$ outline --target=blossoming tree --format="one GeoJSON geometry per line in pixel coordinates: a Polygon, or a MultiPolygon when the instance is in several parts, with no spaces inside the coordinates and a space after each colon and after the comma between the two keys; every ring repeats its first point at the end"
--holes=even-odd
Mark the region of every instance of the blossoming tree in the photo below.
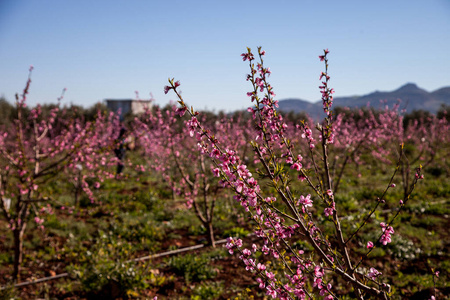
{"type": "Polygon", "coordinates": [[[214,174],[222,178],[223,185],[234,191],[236,200],[244,207],[255,222],[255,234],[262,241],[247,248],[242,240],[230,237],[227,244],[230,253],[238,253],[248,271],[253,273],[260,287],[273,298],[286,299],[305,299],[315,294],[331,299],[336,298],[336,284],[344,282],[352,287],[354,295],[359,299],[369,296],[387,299],[390,292],[390,286],[382,280],[381,272],[369,265],[367,260],[374,249],[390,243],[395,219],[409,200],[418,180],[423,178],[421,166],[417,168],[410,185],[396,212],[381,224],[377,240],[364,242],[366,252],[362,256],[353,248],[359,243],[354,243],[364,229],[390,189],[395,186],[393,182],[403,156],[402,145],[398,145],[396,168],[381,195],[374,202],[373,206],[357,227],[348,232],[343,232],[339,204],[335,200],[335,179],[330,169],[330,150],[338,139],[332,107],[334,90],[329,87],[328,60],[328,50],[318,57],[325,63],[325,70],[320,74],[322,100],[325,117],[322,122],[315,125],[305,121],[297,126],[298,133],[303,139],[303,146],[298,146],[291,141],[286,133],[288,126],[276,109],[277,103],[273,89],[268,80],[271,72],[263,63],[264,51],[258,48],[258,61],[249,47],[247,52],[242,54],[243,60],[249,62],[250,72],[247,77],[253,88],[247,93],[254,105],[250,109],[257,132],[251,144],[260,166],[252,172],[232,147],[214,136],[198,120],[198,114],[193,108],[189,109],[179,92],[180,83],[170,78],[164,92],[173,90],[179,99],[179,114],[188,113],[191,117],[187,125],[192,135],[196,136],[200,152],[208,155],[216,167],[214,174]],[[332,224],[332,231],[322,225],[320,219],[325,219],[332,224]],[[313,251],[308,251],[299,244],[299,240],[307,243],[313,251]],[[364,272],[361,266],[369,267],[369,272],[364,272]],[[259,180],[254,176],[254,171],[259,175],[259,180]]]}
{"type": "MultiPolygon", "coordinates": [[[[13,238],[14,259],[13,264],[13,279],[17,281],[20,276],[20,267],[23,256],[23,250],[24,234],[29,222],[34,220],[37,228],[44,230],[45,214],[53,212],[51,205],[55,201],[44,193],[43,187],[63,173],[76,177],[79,171],[77,166],[81,164],[90,168],[87,176],[98,178],[103,176],[96,166],[100,165],[102,160],[109,161],[112,153],[111,147],[105,147],[111,137],[101,137],[103,125],[109,127],[108,122],[101,122],[93,123],[74,118],[65,118],[61,113],[59,105],[56,105],[46,116],[39,105],[32,109],[27,117],[25,113],[27,95],[31,82],[31,69],[30,74],[25,88],[21,96],[16,95],[16,103],[17,113],[15,117],[13,126],[0,128],[0,214],[9,225],[13,238]]],[[[83,178],[83,189],[89,194],[90,188],[83,178]]]]}

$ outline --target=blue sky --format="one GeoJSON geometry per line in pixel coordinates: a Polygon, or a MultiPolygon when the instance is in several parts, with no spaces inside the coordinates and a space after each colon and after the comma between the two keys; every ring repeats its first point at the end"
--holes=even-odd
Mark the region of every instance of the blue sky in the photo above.
{"type": "Polygon", "coordinates": [[[151,92],[159,105],[175,99],[173,94],[164,95],[163,90],[169,76],[181,81],[181,88],[185,101],[199,109],[222,110],[231,111],[248,107],[249,103],[246,93],[251,87],[245,80],[249,65],[242,61],[240,55],[248,46],[255,50],[260,45],[267,53],[265,63],[273,72],[270,80],[278,99],[297,98],[312,101],[320,100],[319,76],[323,66],[318,57],[324,48],[330,48],[330,85],[336,89],[336,96],[362,95],[376,90],[387,91],[393,90],[408,82],[412,82],[429,91],[450,85],[450,60],[447,53],[450,48],[450,0],[315,1],[311,0],[283,1],[194,1],[148,1],[26,0],[0,0],[0,94],[10,101],[14,101],[14,94],[22,91],[28,74],[29,64],[34,66],[29,97],[30,103],[56,102],[63,88],[67,88],[64,102],[89,106],[106,98],[135,98],[135,91],[139,91],[141,98],[148,98],[151,92]]]}

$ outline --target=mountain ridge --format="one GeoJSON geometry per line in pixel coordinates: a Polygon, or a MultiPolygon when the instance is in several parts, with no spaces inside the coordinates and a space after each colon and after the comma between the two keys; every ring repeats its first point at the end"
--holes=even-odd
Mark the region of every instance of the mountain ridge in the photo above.
{"type": "MultiPolygon", "coordinates": [[[[443,87],[433,91],[429,92],[419,87],[417,84],[409,82],[401,86],[397,89],[389,92],[377,90],[368,94],[363,95],[335,97],[333,103],[333,107],[348,107],[353,108],[370,106],[377,108],[383,107],[387,105],[391,107],[395,104],[399,103],[401,109],[405,109],[407,113],[417,110],[425,110],[435,114],[440,109],[442,105],[450,106],[450,86],[443,87]]],[[[306,112],[312,117],[320,116],[323,112],[321,100],[315,102],[311,102],[295,98],[279,99],[279,110],[286,112],[306,112]]]]}

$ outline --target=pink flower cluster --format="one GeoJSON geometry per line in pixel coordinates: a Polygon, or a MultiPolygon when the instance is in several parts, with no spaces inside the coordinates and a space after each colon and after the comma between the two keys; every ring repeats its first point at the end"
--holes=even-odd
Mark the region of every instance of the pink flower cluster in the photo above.
{"type": "Polygon", "coordinates": [[[375,280],[378,276],[382,274],[382,273],[375,269],[376,268],[371,267],[369,271],[368,276],[370,279],[375,280]]]}
{"type": "Polygon", "coordinates": [[[312,131],[308,126],[308,125],[305,124],[304,126],[297,125],[298,128],[303,127],[304,132],[301,135],[302,138],[306,139],[311,149],[315,148],[315,140],[313,136],[312,131]]]}
{"type": "MultiPolygon", "coordinates": [[[[172,89],[174,89],[174,87],[169,86],[165,86],[164,89],[164,93],[166,94],[172,89]]],[[[181,84],[179,83],[181,82],[177,81],[174,83],[175,87],[175,88],[179,86],[181,84]]]]}
{"type": "Polygon", "coordinates": [[[383,222],[379,224],[382,228],[383,235],[381,236],[380,241],[383,245],[386,245],[391,242],[391,234],[395,233],[394,232],[394,230],[392,226],[388,226],[383,222]]]}
{"type": "Polygon", "coordinates": [[[333,201],[332,201],[330,206],[324,209],[324,213],[326,217],[332,216],[334,211],[336,210],[335,206],[335,202],[333,201]]]}
{"type": "Polygon", "coordinates": [[[304,213],[305,213],[308,207],[312,207],[313,205],[313,201],[310,194],[309,194],[305,197],[302,195],[301,194],[299,201],[298,199],[297,205],[302,205],[302,209],[304,213]]]}
{"type": "Polygon", "coordinates": [[[43,226],[44,221],[45,220],[38,217],[35,217],[34,220],[39,229],[44,230],[44,224],[43,226]]]}

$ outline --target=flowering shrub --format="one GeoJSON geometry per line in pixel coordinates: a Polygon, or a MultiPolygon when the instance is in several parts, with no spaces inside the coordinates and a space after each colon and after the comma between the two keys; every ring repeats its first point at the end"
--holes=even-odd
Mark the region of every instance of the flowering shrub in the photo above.
{"type": "MultiPolygon", "coordinates": [[[[250,73],[246,76],[253,89],[247,93],[254,105],[249,108],[257,131],[251,143],[258,165],[255,170],[251,170],[232,146],[216,137],[199,120],[199,114],[193,108],[189,109],[178,91],[181,82],[170,79],[165,92],[173,91],[177,96],[180,107],[176,110],[180,115],[189,114],[191,119],[186,123],[190,136],[196,136],[199,152],[209,156],[215,167],[213,175],[221,178],[221,184],[235,192],[235,200],[246,209],[255,224],[255,235],[260,238],[261,243],[246,247],[241,239],[230,237],[226,246],[231,254],[237,253],[248,271],[253,273],[259,285],[271,298],[288,299],[305,299],[315,294],[331,299],[337,298],[338,284],[344,282],[352,287],[354,295],[360,300],[367,296],[387,299],[390,293],[390,285],[383,280],[382,273],[366,263],[373,249],[389,244],[394,233],[393,222],[409,200],[418,180],[423,178],[422,167],[418,167],[409,183],[394,215],[381,223],[377,240],[363,241],[364,249],[356,249],[358,243],[354,243],[381,204],[389,190],[395,187],[394,179],[404,158],[403,145],[396,145],[397,154],[394,171],[383,192],[374,202],[373,206],[356,228],[344,233],[341,227],[341,217],[339,213],[339,203],[334,202],[338,183],[332,173],[330,165],[330,151],[333,147],[358,145],[370,140],[375,143],[386,134],[386,126],[369,126],[369,130],[352,141],[350,136],[353,126],[341,127],[332,110],[334,90],[329,87],[328,60],[329,50],[318,57],[325,65],[325,70],[320,74],[322,100],[325,117],[322,122],[314,126],[309,122],[303,121],[295,127],[297,136],[301,136],[302,140],[295,143],[288,136],[289,126],[278,112],[273,88],[268,81],[271,72],[263,63],[264,51],[258,48],[258,61],[249,47],[247,52],[242,54],[243,61],[249,61],[250,73]],[[332,225],[332,231],[321,225],[320,219],[328,220],[332,225]],[[297,241],[308,242],[310,251],[302,247],[297,241]],[[366,253],[362,256],[356,252],[365,249],[366,253]],[[254,174],[259,174],[258,180],[254,174]]],[[[393,141],[385,138],[386,144],[393,141]]],[[[402,176],[410,176],[405,172],[402,176]]]]}

